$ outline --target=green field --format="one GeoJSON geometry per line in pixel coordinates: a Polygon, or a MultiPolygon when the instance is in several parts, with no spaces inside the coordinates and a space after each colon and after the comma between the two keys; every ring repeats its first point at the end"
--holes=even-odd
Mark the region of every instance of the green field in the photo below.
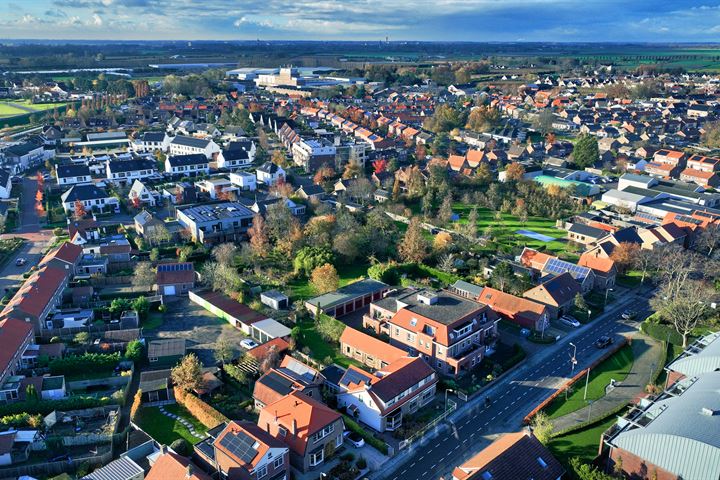
{"type": "Polygon", "coordinates": [[[6,101],[0,102],[0,118],[6,118],[54,109],[54,108],[66,105],[63,103],[33,104],[30,100],[15,100],[11,101],[6,101]]]}
{"type": "MultiPolygon", "coordinates": [[[[200,439],[192,435],[189,430],[178,421],[165,415],[160,412],[159,407],[142,407],[138,413],[136,423],[148,434],[162,444],[169,445],[177,439],[182,438],[193,444],[197,443],[200,439]]],[[[190,422],[198,434],[204,434],[207,430],[202,424],[183,407],[177,404],[165,405],[165,410],[182,418],[190,422]]]]}
{"type": "MultiPolygon", "coordinates": [[[[501,214],[501,220],[496,220],[494,212],[486,208],[478,207],[478,235],[483,235],[488,226],[492,226],[498,243],[510,247],[521,247],[525,246],[535,249],[544,250],[554,254],[563,254],[567,257],[573,257],[567,253],[567,243],[564,239],[566,235],[565,231],[555,228],[555,220],[538,217],[529,217],[525,223],[521,222],[519,218],[511,214],[501,214]],[[554,238],[554,241],[545,242],[514,233],[522,229],[531,231],[554,238]]],[[[467,218],[473,206],[457,203],[453,207],[453,212],[460,215],[460,223],[467,223],[467,218]]]]}
{"type": "Polygon", "coordinates": [[[553,455],[565,465],[573,457],[580,457],[584,463],[590,463],[598,454],[601,435],[616,422],[616,416],[614,415],[606,419],[600,421],[585,428],[566,435],[557,437],[552,439],[548,446],[553,455]]]}
{"type": "MultiPolygon", "coordinates": [[[[605,387],[609,384],[611,379],[622,381],[626,378],[632,366],[634,359],[631,345],[625,345],[616,353],[591,370],[586,399],[594,401],[601,398],[605,395],[605,387]]],[[[584,398],[585,376],[575,383],[566,401],[564,393],[560,395],[543,410],[552,418],[561,417],[587,406],[587,402],[584,398]]]]}

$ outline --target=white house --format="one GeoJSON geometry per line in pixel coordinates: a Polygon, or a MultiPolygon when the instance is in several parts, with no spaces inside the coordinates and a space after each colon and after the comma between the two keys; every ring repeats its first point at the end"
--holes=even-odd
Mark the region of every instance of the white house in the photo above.
{"type": "Polygon", "coordinates": [[[256,170],[257,181],[269,186],[273,186],[279,181],[284,181],[286,177],[286,173],[282,167],[268,161],[256,170]]]}
{"type": "Polygon", "coordinates": [[[139,180],[135,180],[129,192],[128,197],[131,203],[138,199],[139,205],[145,206],[149,206],[153,207],[156,205],[156,201],[155,197],[150,189],[144,184],[139,180]]]}
{"type": "Polygon", "coordinates": [[[232,184],[227,178],[219,177],[214,178],[210,178],[195,182],[195,185],[199,191],[207,193],[213,200],[221,198],[228,198],[224,197],[220,194],[228,194],[237,191],[237,187],[232,184]]]}
{"type": "Polygon", "coordinates": [[[11,146],[5,149],[4,154],[6,165],[11,167],[14,174],[24,171],[32,166],[39,166],[48,158],[54,154],[54,150],[49,150],[46,152],[42,143],[26,142],[25,143],[11,146]]]}
{"type": "Polygon", "coordinates": [[[94,185],[75,185],[61,195],[61,200],[65,213],[72,213],[75,209],[75,202],[78,201],[83,204],[87,212],[94,211],[109,212],[119,213],[120,209],[119,200],[115,197],[108,194],[105,190],[94,185]]]}
{"type": "Polygon", "coordinates": [[[208,160],[220,153],[220,148],[213,140],[203,139],[192,137],[178,135],[171,140],[169,146],[169,153],[174,156],[179,155],[201,154],[205,155],[208,160]]]}
{"type": "Polygon", "coordinates": [[[90,183],[92,179],[91,173],[89,167],[85,164],[65,164],[61,165],[56,165],[55,172],[58,185],[73,185],[77,184],[90,183]]]}
{"type": "Polygon", "coordinates": [[[108,180],[124,185],[129,184],[134,180],[147,178],[157,174],[156,164],[151,160],[147,159],[130,159],[128,160],[108,160],[106,163],[106,171],[108,180]]]}
{"type": "Polygon", "coordinates": [[[170,137],[164,132],[145,132],[136,139],[133,143],[134,150],[140,152],[154,152],[159,150],[163,152],[167,152],[170,142],[170,137]]]}
{"type": "Polygon", "coordinates": [[[192,176],[199,174],[208,174],[210,170],[208,157],[201,153],[190,154],[169,156],[165,162],[165,171],[170,174],[192,176]]]}
{"type": "Polygon", "coordinates": [[[230,173],[229,178],[230,182],[234,185],[238,187],[239,190],[250,191],[255,191],[257,187],[256,178],[254,174],[247,172],[241,171],[238,171],[230,173]]]}
{"type": "Polygon", "coordinates": [[[234,169],[246,167],[252,164],[254,156],[251,156],[249,152],[239,148],[235,149],[225,149],[221,151],[217,158],[217,164],[218,168],[223,168],[232,170],[234,169]]]}
{"type": "Polygon", "coordinates": [[[11,175],[9,171],[5,169],[0,169],[0,198],[5,199],[9,198],[11,193],[12,186],[11,179],[11,175]]]}

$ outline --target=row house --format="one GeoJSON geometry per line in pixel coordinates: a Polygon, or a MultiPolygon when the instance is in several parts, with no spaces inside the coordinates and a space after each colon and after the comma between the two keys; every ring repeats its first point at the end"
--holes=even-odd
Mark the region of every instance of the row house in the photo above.
{"type": "Polygon", "coordinates": [[[470,370],[481,362],[487,350],[497,339],[497,316],[488,306],[446,291],[422,290],[407,289],[373,302],[370,307],[370,312],[363,317],[363,326],[388,335],[392,344],[419,355],[442,375],[457,376],[470,370]]]}
{"type": "Polygon", "coordinates": [[[173,175],[194,176],[202,174],[208,174],[210,171],[208,157],[201,153],[177,155],[168,156],[165,161],[165,172],[173,175]]]}
{"type": "Polygon", "coordinates": [[[61,186],[91,183],[92,182],[92,178],[89,167],[84,164],[62,164],[55,167],[55,173],[57,184],[61,186]]]}
{"type": "Polygon", "coordinates": [[[256,150],[255,143],[251,140],[241,140],[228,143],[220,153],[217,158],[217,168],[233,170],[239,168],[243,168],[252,164],[255,158],[256,150]]]}
{"type": "Polygon", "coordinates": [[[173,156],[179,155],[202,154],[208,159],[214,159],[220,152],[220,147],[212,140],[177,135],[169,142],[169,154],[173,156]]]}
{"type": "Polygon", "coordinates": [[[132,145],[133,149],[138,152],[154,152],[158,151],[167,152],[168,150],[171,138],[164,132],[144,132],[135,139],[132,145]]]}
{"type": "Polygon", "coordinates": [[[301,392],[311,398],[322,399],[322,388],[326,378],[315,369],[297,360],[290,355],[286,355],[279,366],[271,369],[260,377],[254,384],[253,395],[255,409],[259,410],[283,397],[293,391],[301,392]]]}
{"type": "Polygon", "coordinates": [[[61,201],[66,214],[75,212],[76,201],[82,204],[87,212],[110,212],[119,213],[120,209],[119,199],[111,195],[104,189],[91,184],[84,184],[82,185],[75,185],[61,195],[61,201]]]}
{"type": "Polygon", "coordinates": [[[155,162],[149,159],[131,159],[127,160],[108,160],[106,163],[106,171],[108,180],[121,185],[129,185],[135,180],[141,180],[152,176],[157,175],[157,171],[155,162]]]}
{"type": "Polygon", "coordinates": [[[11,402],[20,398],[20,382],[14,378],[23,367],[23,356],[30,345],[34,343],[34,329],[32,324],[17,318],[6,318],[0,322],[0,343],[2,346],[2,353],[0,356],[0,403],[11,402]]]}
{"type": "Polygon", "coordinates": [[[346,327],[343,332],[339,340],[341,353],[346,356],[355,360],[373,369],[380,370],[402,358],[407,355],[406,351],[351,327],[346,327]]]}

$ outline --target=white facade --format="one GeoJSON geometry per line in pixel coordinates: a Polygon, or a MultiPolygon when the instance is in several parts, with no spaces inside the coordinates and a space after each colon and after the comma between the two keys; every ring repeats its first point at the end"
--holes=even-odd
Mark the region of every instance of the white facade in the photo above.
{"type": "Polygon", "coordinates": [[[181,143],[176,143],[177,136],[169,143],[169,155],[176,155],[203,154],[210,160],[214,154],[220,153],[220,147],[215,142],[211,140],[204,142],[205,146],[203,147],[199,146],[185,145],[181,143]]]}
{"type": "Polygon", "coordinates": [[[231,183],[236,186],[241,190],[250,191],[255,191],[257,187],[257,180],[255,175],[251,173],[245,172],[232,172],[229,177],[231,183]]]}
{"type": "Polygon", "coordinates": [[[185,165],[180,165],[172,166],[168,157],[165,162],[165,172],[175,175],[185,175],[190,176],[200,174],[202,173],[207,174],[210,172],[209,163],[204,163],[185,165]]]}

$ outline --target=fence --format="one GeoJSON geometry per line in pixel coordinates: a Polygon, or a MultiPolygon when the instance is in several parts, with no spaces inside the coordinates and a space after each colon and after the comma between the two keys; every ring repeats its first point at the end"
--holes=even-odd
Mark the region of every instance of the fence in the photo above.
{"type": "Polygon", "coordinates": [[[103,277],[91,277],[90,284],[94,287],[112,286],[123,285],[130,285],[134,277],[129,275],[121,275],[123,276],[103,277]]]}
{"type": "Polygon", "coordinates": [[[80,332],[86,332],[93,336],[101,336],[108,332],[113,332],[111,338],[117,340],[125,340],[127,341],[139,338],[139,329],[123,329],[120,324],[103,324],[101,325],[92,325],[81,327],[74,327],[51,329],[43,330],[37,335],[41,342],[39,343],[47,343],[54,337],[66,338],[71,337],[80,332]]]}
{"type": "Polygon", "coordinates": [[[6,468],[0,468],[0,479],[16,479],[23,476],[40,477],[50,477],[77,470],[81,465],[86,464],[92,468],[100,467],[109,463],[113,459],[112,446],[107,451],[97,455],[75,459],[70,459],[62,461],[50,462],[6,468]]]}
{"type": "Polygon", "coordinates": [[[457,409],[457,403],[450,399],[449,398],[448,403],[449,408],[423,427],[423,428],[406,439],[399,443],[399,450],[403,450],[419,440],[421,440],[427,432],[436,426],[457,409]]]}

